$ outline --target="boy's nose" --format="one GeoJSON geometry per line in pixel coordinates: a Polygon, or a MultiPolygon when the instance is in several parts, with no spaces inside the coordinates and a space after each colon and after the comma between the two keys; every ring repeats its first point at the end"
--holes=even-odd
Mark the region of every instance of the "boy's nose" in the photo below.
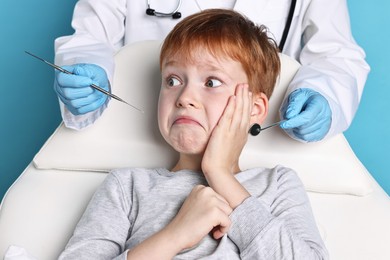
{"type": "Polygon", "coordinates": [[[184,86],[179,94],[178,98],[176,103],[177,107],[196,107],[197,105],[196,99],[196,95],[194,91],[193,92],[193,87],[191,87],[187,85],[188,86],[184,86]]]}

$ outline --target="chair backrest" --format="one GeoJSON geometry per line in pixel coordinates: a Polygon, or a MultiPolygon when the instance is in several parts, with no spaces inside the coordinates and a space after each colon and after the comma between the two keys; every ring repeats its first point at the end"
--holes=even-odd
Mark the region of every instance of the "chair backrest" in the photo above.
{"type": "MultiPolygon", "coordinates": [[[[81,131],[76,131],[60,126],[52,137],[46,143],[34,159],[35,166],[40,169],[58,169],[100,171],[107,171],[113,168],[130,167],[171,167],[177,158],[176,154],[165,142],[159,132],[157,125],[157,103],[160,85],[160,78],[158,61],[161,42],[148,41],[129,45],[120,50],[116,56],[116,70],[113,82],[113,93],[144,110],[143,114],[119,102],[112,100],[101,118],[90,127],[81,131]]],[[[299,142],[290,138],[280,129],[276,127],[263,132],[258,137],[250,137],[240,159],[240,167],[245,168],[264,166],[271,167],[280,164],[293,168],[297,171],[307,189],[312,191],[361,195],[367,194],[370,190],[364,175],[358,173],[365,170],[350,148],[347,142],[342,134],[325,141],[307,144],[299,142]]],[[[269,114],[264,126],[279,120],[278,111],[289,83],[300,66],[296,61],[281,54],[282,68],[281,75],[270,101],[269,114]]]]}

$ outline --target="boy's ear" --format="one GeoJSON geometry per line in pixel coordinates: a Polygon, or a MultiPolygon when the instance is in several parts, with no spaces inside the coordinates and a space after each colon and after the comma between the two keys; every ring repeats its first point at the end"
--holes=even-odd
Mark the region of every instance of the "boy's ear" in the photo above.
{"type": "Polygon", "coordinates": [[[253,124],[257,123],[261,125],[264,121],[267,115],[268,115],[268,111],[269,101],[267,97],[264,93],[260,93],[258,94],[254,94],[253,97],[253,106],[251,116],[251,124],[253,124]]]}

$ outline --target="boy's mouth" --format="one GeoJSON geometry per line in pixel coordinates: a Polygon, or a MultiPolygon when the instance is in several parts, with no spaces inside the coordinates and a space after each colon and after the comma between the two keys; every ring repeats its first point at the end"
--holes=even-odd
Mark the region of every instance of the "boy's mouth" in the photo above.
{"type": "Polygon", "coordinates": [[[201,127],[201,125],[198,121],[191,117],[187,116],[180,116],[178,117],[174,120],[173,125],[190,124],[200,125],[201,127]]]}

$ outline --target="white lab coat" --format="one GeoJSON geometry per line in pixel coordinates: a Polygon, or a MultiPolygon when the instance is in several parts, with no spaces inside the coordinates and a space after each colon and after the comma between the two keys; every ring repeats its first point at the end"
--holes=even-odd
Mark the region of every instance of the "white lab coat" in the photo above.
{"type": "MultiPolygon", "coordinates": [[[[332,113],[332,124],[327,136],[332,136],[347,129],[351,123],[360,101],[366,79],[370,69],[365,60],[365,53],[355,42],[351,33],[349,17],[346,0],[297,0],[296,7],[290,30],[283,53],[293,57],[300,62],[302,66],[290,85],[286,96],[297,88],[312,88],[326,97],[330,105],[332,113]]],[[[189,15],[206,8],[205,3],[209,5],[214,0],[184,0],[179,11],[183,14],[181,19],[161,18],[146,15],[147,0],[80,0],[76,3],[72,24],[75,31],[74,35],[57,38],[55,43],[56,61],[59,65],[66,65],[78,63],[94,63],[104,67],[111,79],[114,71],[114,61],[113,57],[116,51],[126,44],[144,40],[163,40],[176,23],[189,15]]],[[[266,25],[278,43],[283,32],[291,2],[291,0],[236,0],[233,9],[242,13],[257,23],[266,25]]],[[[98,110],[84,115],[74,116],[61,104],[62,114],[65,124],[71,128],[80,129],[94,122],[104,110],[105,106],[98,110]]],[[[171,12],[179,2],[175,0],[151,1],[151,7],[160,12],[171,12]]]]}

